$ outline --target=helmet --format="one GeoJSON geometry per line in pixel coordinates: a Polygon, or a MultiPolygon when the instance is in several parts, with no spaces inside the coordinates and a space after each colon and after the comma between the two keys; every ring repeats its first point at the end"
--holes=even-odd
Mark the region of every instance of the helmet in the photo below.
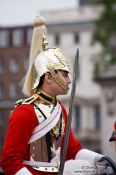
{"type": "Polygon", "coordinates": [[[49,48],[39,54],[38,55],[35,60],[34,64],[37,74],[37,76],[35,82],[33,86],[34,89],[38,86],[40,79],[41,76],[47,72],[50,72],[53,78],[54,78],[55,74],[55,70],[64,70],[68,72],[69,72],[69,67],[68,63],[65,58],[62,52],[59,48],[49,48]]]}
{"type": "Polygon", "coordinates": [[[24,94],[28,95],[32,95],[31,94],[32,89],[36,89],[38,87],[40,80],[41,76],[48,72],[52,75],[52,77],[61,87],[65,89],[67,88],[64,83],[56,73],[56,70],[64,70],[68,72],[70,72],[68,62],[64,54],[61,49],[53,47],[49,47],[48,44],[46,37],[47,37],[46,30],[45,21],[43,17],[39,16],[34,20],[34,27],[31,45],[30,54],[30,59],[29,66],[25,79],[23,87],[23,90],[24,94]]]}

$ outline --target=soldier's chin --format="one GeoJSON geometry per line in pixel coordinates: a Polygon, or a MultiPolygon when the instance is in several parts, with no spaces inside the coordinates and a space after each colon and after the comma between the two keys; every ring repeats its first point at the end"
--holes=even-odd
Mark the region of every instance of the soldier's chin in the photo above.
{"type": "Polygon", "coordinates": [[[70,88],[68,86],[67,89],[67,94],[69,92],[70,88]]]}
{"type": "Polygon", "coordinates": [[[64,92],[64,94],[68,94],[69,88],[68,86],[67,88],[64,92]]]}
{"type": "Polygon", "coordinates": [[[68,94],[69,88],[70,87],[65,87],[67,88],[62,88],[62,90],[60,94],[58,95],[64,95],[68,94]]]}

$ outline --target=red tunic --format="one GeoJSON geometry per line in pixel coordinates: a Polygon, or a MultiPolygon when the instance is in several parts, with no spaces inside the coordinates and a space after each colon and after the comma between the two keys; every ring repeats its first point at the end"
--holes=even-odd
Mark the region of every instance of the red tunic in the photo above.
{"type": "MultiPolygon", "coordinates": [[[[14,110],[11,114],[10,118],[9,119],[9,125],[5,140],[3,147],[2,156],[1,162],[2,168],[6,175],[13,175],[17,173],[21,168],[25,167],[34,175],[50,175],[54,174],[55,175],[57,173],[50,173],[40,172],[35,170],[31,167],[23,164],[23,160],[30,160],[30,148],[28,142],[32,134],[33,129],[38,125],[38,121],[37,117],[35,113],[33,104],[28,105],[24,104],[14,109],[14,110]]],[[[79,142],[75,138],[72,131],[71,130],[70,134],[68,147],[66,159],[68,160],[70,159],[74,159],[76,155],[76,154],[81,148],[81,146],[79,142]]],[[[62,110],[65,117],[65,121],[67,124],[67,114],[65,108],[61,105],[62,106],[62,110]]]]}

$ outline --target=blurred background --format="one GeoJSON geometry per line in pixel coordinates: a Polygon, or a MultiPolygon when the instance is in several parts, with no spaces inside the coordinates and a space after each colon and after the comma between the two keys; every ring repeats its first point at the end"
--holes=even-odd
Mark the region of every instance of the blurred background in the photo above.
{"type": "MultiPolygon", "coordinates": [[[[28,65],[28,61],[29,51],[33,28],[32,23],[33,20],[36,15],[40,15],[45,16],[48,30],[48,38],[49,44],[61,48],[69,59],[71,70],[73,66],[76,49],[78,47],[80,52],[79,69],[79,78],[77,82],[77,86],[73,114],[72,127],[76,136],[85,147],[94,151],[110,156],[116,162],[116,155],[114,142],[110,143],[109,140],[114,129],[114,121],[116,121],[116,0],[71,0],[44,0],[40,1],[30,0],[9,0],[0,0],[0,152],[1,152],[5,134],[7,129],[9,115],[13,108],[16,101],[21,98],[25,98],[21,92],[21,88],[20,83],[26,72],[28,65]]],[[[70,94],[60,98],[68,110],[70,94]]]]}

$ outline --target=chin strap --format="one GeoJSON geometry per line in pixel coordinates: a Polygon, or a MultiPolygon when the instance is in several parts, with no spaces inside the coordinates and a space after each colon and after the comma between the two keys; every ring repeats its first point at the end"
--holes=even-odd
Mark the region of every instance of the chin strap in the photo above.
{"type": "Polygon", "coordinates": [[[55,70],[53,68],[49,68],[49,71],[54,81],[59,85],[61,86],[59,87],[61,87],[67,92],[68,92],[68,88],[64,81],[61,79],[59,74],[58,73],[60,72],[57,71],[56,73],[55,70]]]}

